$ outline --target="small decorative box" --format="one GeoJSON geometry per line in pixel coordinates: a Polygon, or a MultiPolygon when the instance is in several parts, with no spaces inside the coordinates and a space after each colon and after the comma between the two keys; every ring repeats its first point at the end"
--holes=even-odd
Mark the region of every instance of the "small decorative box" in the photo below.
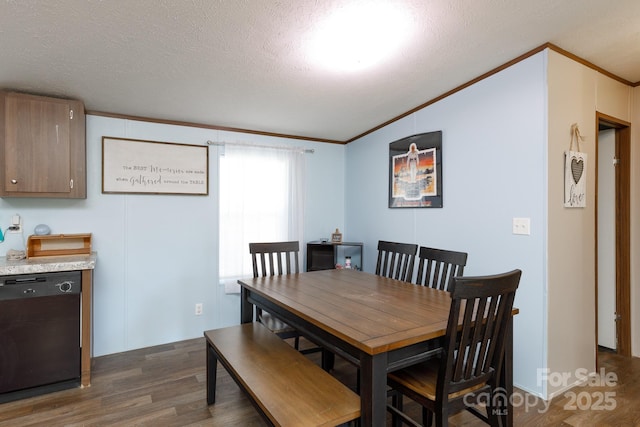
{"type": "Polygon", "coordinates": [[[91,233],[86,234],[69,234],[47,235],[32,235],[28,237],[27,246],[27,258],[31,258],[49,256],[55,256],[91,254],[91,233]]]}

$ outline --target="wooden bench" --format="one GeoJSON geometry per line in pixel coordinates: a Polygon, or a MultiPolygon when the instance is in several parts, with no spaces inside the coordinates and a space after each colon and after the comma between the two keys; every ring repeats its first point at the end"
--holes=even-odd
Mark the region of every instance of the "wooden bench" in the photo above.
{"type": "Polygon", "coordinates": [[[207,404],[215,404],[217,361],[221,363],[268,423],[275,426],[334,426],[347,423],[360,417],[360,397],[350,389],[258,322],[254,322],[204,332],[207,350],[207,404]]]}

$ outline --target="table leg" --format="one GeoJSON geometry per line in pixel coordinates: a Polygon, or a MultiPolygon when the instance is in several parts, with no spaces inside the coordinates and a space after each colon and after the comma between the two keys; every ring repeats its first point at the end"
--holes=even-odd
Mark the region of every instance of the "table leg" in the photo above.
{"type": "Polygon", "coordinates": [[[512,427],[513,425],[513,407],[512,403],[513,387],[513,316],[510,316],[507,327],[502,364],[500,371],[499,382],[499,387],[504,390],[505,396],[504,402],[505,406],[503,407],[494,408],[499,414],[498,418],[501,426],[512,427]]]}
{"type": "Polygon", "coordinates": [[[382,353],[373,356],[365,355],[361,358],[360,375],[361,419],[363,427],[376,426],[381,427],[386,425],[386,400],[387,402],[386,383],[387,353],[382,353]]]}
{"type": "Polygon", "coordinates": [[[253,304],[249,303],[248,298],[248,291],[245,287],[241,287],[241,323],[249,323],[253,322],[254,318],[254,309],[253,304]]]}
{"type": "Polygon", "coordinates": [[[215,397],[217,377],[217,359],[212,348],[211,344],[207,340],[206,347],[206,384],[207,404],[211,404],[215,403],[215,397]]]}
{"type": "Polygon", "coordinates": [[[508,396],[510,397],[507,404],[507,408],[506,419],[504,425],[511,427],[513,426],[513,408],[511,396],[513,395],[513,316],[510,316],[507,327],[508,328],[507,333],[506,350],[504,360],[504,370],[505,386],[508,396]]]}
{"type": "Polygon", "coordinates": [[[323,348],[322,351],[322,356],[321,361],[322,367],[325,371],[329,372],[334,368],[335,362],[335,354],[330,351],[323,348]]]}

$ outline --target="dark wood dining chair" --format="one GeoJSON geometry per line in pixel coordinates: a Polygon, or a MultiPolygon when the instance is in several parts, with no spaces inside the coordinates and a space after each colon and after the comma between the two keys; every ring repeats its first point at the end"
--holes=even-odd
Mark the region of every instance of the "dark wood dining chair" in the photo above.
{"type": "Polygon", "coordinates": [[[503,274],[472,277],[454,277],[451,283],[451,305],[443,348],[439,350],[439,356],[388,374],[387,383],[394,392],[388,409],[392,414],[393,426],[399,426],[401,422],[418,425],[403,412],[402,396],[406,396],[422,405],[422,425],[431,426],[435,414],[436,427],[447,426],[449,416],[465,408],[493,427],[498,425],[497,411],[491,405],[494,401],[494,392],[498,387],[506,337],[516,291],[521,277],[521,270],[514,270],[503,274]],[[485,396],[486,416],[473,405],[480,400],[478,396],[485,396]]]}
{"type": "Polygon", "coordinates": [[[463,276],[468,254],[463,252],[425,247],[420,246],[418,254],[418,267],[415,283],[421,285],[441,290],[448,290],[452,278],[456,276],[463,276]]]}
{"type": "MultiPolygon", "coordinates": [[[[288,274],[299,273],[299,241],[288,241],[282,242],[249,243],[249,250],[252,257],[253,273],[253,277],[263,277],[288,274]]],[[[271,314],[256,307],[256,319],[277,335],[283,339],[294,338],[294,347],[299,350],[300,333],[297,330],[271,314]]],[[[314,346],[313,348],[301,350],[301,352],[306,353],[316,352],[322,349],[314,346]]]]}
{"type": "Polygon", "coordinates": [[[404,281],[411,282],[413,274],[416,253],[418,248],[417,244],[400,243],[380,240],[378,243],[378,254],[375,273],[377,275],[404,281]]]}

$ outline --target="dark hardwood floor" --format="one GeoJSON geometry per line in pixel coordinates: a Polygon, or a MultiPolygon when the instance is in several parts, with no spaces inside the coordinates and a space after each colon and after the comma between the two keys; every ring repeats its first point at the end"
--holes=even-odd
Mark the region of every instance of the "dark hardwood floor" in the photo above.
{"type": "MultiPolygon", "coordinates": [[[[205,395],[205,349],[204,338],[186,341],[94,358],[91,387],[66,390],[23,400],[0,404],[0,426],[135,426],[262,426],[266,425],[224,370],[219,366],[217,403],[207,407],[205,395]]],[[[514,416],[516,426],[640,426],[640,411],[637,406],[640,399],[640,359],[623,357],[607,352],[599,352],[600,363],[605,372],[618,375],[614,385],[602,385],[589,384],[569,390],[572,394],[560,396],[546,403],[517,389],[520,400],[515,401],[514,416]],[[517,403],[525,401],[537,404],[528,408],[517,403]]],[[[355,368],[344,361],[338,359],[334,374],[352,388],[355,384],[355,368]]],[[[473,427],[486,425],[467,412],[450,417],[450,425],[473,427]]],[[[420,410],[415,404],[405,403],[413,416],[420,410]]],[[[309,357],[319,357],[317,353],[309,357]]]]}

